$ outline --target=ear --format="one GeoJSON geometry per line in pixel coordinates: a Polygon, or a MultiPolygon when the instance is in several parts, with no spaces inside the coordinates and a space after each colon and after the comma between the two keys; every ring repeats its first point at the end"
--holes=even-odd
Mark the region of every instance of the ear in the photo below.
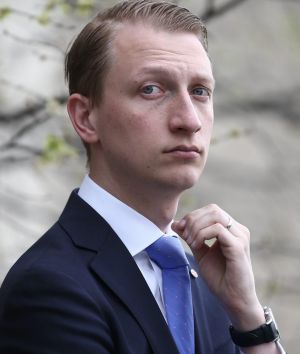
{"type": "Polygon", "coordinates": [[[92,121],[92,116],[93,110],[89,99],[82,95],[75,93],[70,96],[67,103],[67,107],[68,113],[74,128],[79,136],[84,142],[88,144],[95,143],[98,139],[97,133],[93,126],[92,121]]]}

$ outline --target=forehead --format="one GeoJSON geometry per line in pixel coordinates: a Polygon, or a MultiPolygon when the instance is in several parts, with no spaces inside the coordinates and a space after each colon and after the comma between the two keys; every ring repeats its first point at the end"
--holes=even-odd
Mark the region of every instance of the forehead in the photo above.
{"type": "Polygon", "coordinates": [[[117,67],[127,71],[127,74],[136,74],[151,71],[152,67],[156,71],[173,71],[179,74],[185,72],[194,75],[202,76],[213,82],[213,77],[211,65],[209,58],[200,41],[195,34],[187,32],[172,32],[161,29],[155,29],[149,25],[139,24],[122,24],[118,29],[113,43],[112,50],[113,57],[112,69],[117,67]]]}

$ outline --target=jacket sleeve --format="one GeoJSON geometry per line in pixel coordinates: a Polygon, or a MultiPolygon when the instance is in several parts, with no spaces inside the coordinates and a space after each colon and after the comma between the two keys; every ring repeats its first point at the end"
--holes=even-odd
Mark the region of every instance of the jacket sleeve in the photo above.
{"type": "Polygon", "coordinates": [[[77,281],[58,271],[49,271],[45,269],[27,271],[12,284],[3,284],[0,305],[0,353],[11,354],[83,354],[113,353],[112,337],[104,313],[83,289],[77,281]]]}

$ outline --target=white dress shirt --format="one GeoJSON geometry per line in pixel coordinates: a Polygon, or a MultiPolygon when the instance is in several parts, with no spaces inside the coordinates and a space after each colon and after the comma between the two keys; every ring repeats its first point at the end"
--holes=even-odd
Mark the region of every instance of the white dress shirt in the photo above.
{"type": "Polygon", "coordinates": [[[112,228],[124,244],[134,259],[145,279],[163,314],[166,319],[162,293],[162,276],[161,269],[155,263],[151,261],[145,249],[153,243],[163,235],[176,235],[169,225],[166,233],[162,232],[154,223],[112,195],[95,183],[89,176],[86,175],[77,194],[96,211],[101,215],[112,228]]]}

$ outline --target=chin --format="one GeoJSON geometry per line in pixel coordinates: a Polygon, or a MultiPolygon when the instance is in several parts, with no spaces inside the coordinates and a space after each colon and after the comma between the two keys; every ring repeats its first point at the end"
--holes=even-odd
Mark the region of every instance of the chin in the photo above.
{"type": "Polygon", "coordinates": [[[195,173],[195,171],[191,172],[191,171],[184,173],[183,172],[178,174],[175,177],[173,174],[172,178],[173,176],[171,183],[173,186],[175,188],[181,191],[183,191],[192,188],[198,181],[200,177],[201,173],[197,170],[195,173]]]}

